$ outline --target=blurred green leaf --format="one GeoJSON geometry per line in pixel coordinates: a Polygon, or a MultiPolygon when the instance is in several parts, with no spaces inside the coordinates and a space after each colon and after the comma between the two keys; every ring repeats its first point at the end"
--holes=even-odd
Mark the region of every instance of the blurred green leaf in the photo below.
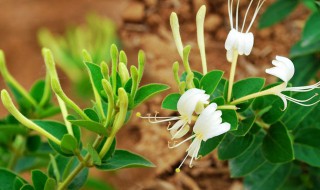
{"type": "Polygon", "coordinates": [[[11,190],[15,189],[15,184],[16,180],[18,180],[24,184],[22,184],[20,185],[27,184],[27,182],[17,175],[6,169],[2,168],[0,168],[0,183],[1,185],[0,189],[3,190],[11,190]]]}
{"type": "Polygon", "coordinates": [[[279,22],[289,15],[295,8],[298,5],[299,1],[297,0],[278,0],[266,8],[268,9],[263,13],[259,21],[259,28],[265,28],[270,26],[274,24],[279,22]]]}
{"type": "MultiPolygon", "coordinates": [[[[313,79],[316,75],[318,71],[320,68],[320,59],[316,57],[318,56],[312,55],[308,55],[304,56],[298,57],[292,59],[296,71],[300,71],[298,72],[296,72],[292,79],[291,77],[290,84],[291,82],[293,86],[302,86],[309,83],[309,81],[313,79]]],[[[319,45],[320,47],[320,42],[319,45]]]]}
{"type": "Polygon", "coordinates": [[[113,186],[104,181],[96,179],[97,178],[89,178],[87,182],[84,187],[87,190],[115,190],[115,188],[111,187],[113,186]]]}
{"type": "Polygon", "coordinates": [[[68,116],[67,118],[70,123],[77,126],[82,127],[88,130],[101,135],[107,135],[107,131],[105,127],[101,124],[97,122],[88,120],[75,120],[75,118],[71,116],[68,116]]]}
{"type": "Polygon", "coordinates": [[[101,159],[98,153],[93,147],[91,144],[88,144],[87,146],[88,152],[91,156],[91,158],[93,162],[93,164],[97,165],[101,165],[101,159]]]}
{"type": "Polygon", "coordinates": [[[92,120],[96,122],[99,122],[99,117],[95,110],[90,108],[86,108],[88,109],[84,109],[84,113],[92,120]]]}
{"type": "Polygon", "coordinates": [[[318,40],[306,46],[302,46],[303,41],[298,41],[296,44],[291,47],[290,52],[290,57],[294,58],[300,56],[304,56],[315,53],[320,52],[320,40],[318,40]]]}
{"type": "Polygon", "coordinates": [[[97,65],[92,63],[86,62],[85,63],[85,64],[87,67],[89,71],[93,84],[97,91],[100,95],[101,97],[101,92],[104,90],[102,84],[103,75],[102,75],[100,66],[97,65]]]}
{"type": "Polygon", "coordinates": [[[253,115],[247,117],[244,119],[239,121],[238,129],[236,130],[231,132],[233,135],[238,136],[245,136],[250,130],[254,123],[255,119],[256,118],[254,114],[251,114],[253,115]]]}
{"type": "Polygon", "coordinates": [[[320,40],[320,30],[319,32],[320,24],[320,12],[314,12],[307,20],[303,30],[302,37],[302,41],[301,46],[304,47],[314,43],[320,40]]]}
{"type": "Polygon", "coordinates": [[[30,135],[32,136],[28,136],[26,142],[26,146],[29,151],[33,152],[39,149],[41,145],[41,137],[38,135],[30,135]]]}
{"type": "Polygon", "coordinates": [[[231,126],[230,131],[234,131],[237,130],[238,126],[238,120],[237,116],[236,111],[232,110],[221,110],[222,114],[222,121],[225,122],[229,123],[231,126]]]}
{"type": "Polygon", "coordinates": [[[78,148],[78,144],[77,140],[73,136],[69,134],[65,134],[61,140],[61,145],[60,145],[62,150],[68,153],[68,152],[72,153],[78,148]]]}

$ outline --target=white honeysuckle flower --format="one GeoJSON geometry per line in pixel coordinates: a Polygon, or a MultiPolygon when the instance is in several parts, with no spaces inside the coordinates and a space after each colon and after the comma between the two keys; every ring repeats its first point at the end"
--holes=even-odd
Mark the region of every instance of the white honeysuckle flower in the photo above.
{"type": "Polygon", "coordinates": [[[151,123],[155,123],[171,121],[177,121],[173,126],[169,127],[168,128],[171,134],[173,139],[179,138],[183,136],[188,132],[190,128],[189,124],[190,124],[192,120],[193,114],[195,112],[199,115],[201,111],[205,104],[209,104],[208,98],[209,100],[210,96],[210,95],[205,94],[205,91],[196,88],[192,88],[183,93],[177,103],[177,109],[180,115],[181,116],[167,117],[158,117],[156,116],[152,117],[150,116],[146,117],[142,117],[139,112],[137,115],[138,116],[142,118],[148,118],[151,123]],[[154,119],[153,121],[150,119],[154,119]]]}
{"type": "Polygon", "coordinates": [[[318,95],[319,94],[315,94],[311,97],[307,99],[303,100],[294,99],[281,93],[286,91],[297,92],[305,92],[310,91],[316,88],[319,88],[320,84],[320,82],[317,83],[312,85],[307,86],[295,87],[287,87],[289,80],[293,77],[295,70],[293,62],[289,59],[285,57],[280,56],[276,56],[276,59],[272,61],[272,64],[276,67],[269,68],[271,69],[266,69],[266,73],[277,77],[281,79],[284,83],[281,84],[273,88],[272,88],[275,95],[279,96],[283,101],[284,105],[284,109],[286,109],[287,105],[287,100],[291,101],[297,104],[304,106],[311,106],[319,102],[320,100],[310,104],[306,104],[303,102],[307,102],[314,98],[314,97],[318,95]]]}
{"type": "Polygon", "coordinates": [[[240,0],[237,1],[235,26],[234,27],[233,14],[233,0],[228,0],[228,11],[231,29],[229,33],[225,42],[225,48],[227,51],[227,61],[232,62],[233,57],[235,50],[240,55],[249,55],[251,52],[253,47],[254,41],[254,35],[250,32],[249,31],[260,9],[265,1],[266,0],[259,0],[253,15],[250,23],[246,30],[245,29],[245,25],[248,13],[253,2],[253,0],[251,0],[246,12],[243,20],[241,30],[239,27],[238,16],[239,18],[239,6],[240,0]]]}
{"type": "Polygon", "coordinates": [[[189,137],[181,142],[177,144],[170,147],[170,148],[174,148],[179,146],[185,142],[191,139],[193,139],[193,140],[188,149],[186,150],[187,154],[180,165],[175,171],[179,172],[182,165],[185,161],[188,156],[190,156],[191,160],[189,166],[192,167],[192,162],[194,159],[198,159],[198,154],[201,146],[201,142],[220,135],[229,131],[231,127],[229,123],[222,123],[222,117],[221,119],[222,112],[219,110],[217,110],[217,105],[216,103],[212,103],[203,110],[196,121],[194,126],[193,131],[194,134],[189,137]]]}

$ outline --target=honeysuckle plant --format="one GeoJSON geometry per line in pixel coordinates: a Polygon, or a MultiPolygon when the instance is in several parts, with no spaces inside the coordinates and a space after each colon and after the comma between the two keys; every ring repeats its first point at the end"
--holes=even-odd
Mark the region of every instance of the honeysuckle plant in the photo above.
{"type": "Polygon", "coordinates": [[[43,48],[42,52],[47,70],[46,79],[36,83],[29,92],[14,79],[6,67],[4,55],[0,50],[0,70],[4,80],[10,90],[2,89],[1,94],[1,100],[9,115],[1,120],[0,127],[1,142],[0,171],[2,189],[43,189],[48,190],[79,189],[87,183],[89,168],[95,168],[105,171],[111,171],[123,168],[140,167],[155,167],[152,163],[141,156],[126,150],[116,149],[116,137],[119,130],[129,121],[133,109],[152,96],[168,89],[167,85],[153,83],[142,86],[140,84],[144,70],[145,56],[142,50],[138,54],[138,67],[132,64],[129,68],[127,58],[124,51],[119,52],[116,46],[112,45],[110,49],[111,65],[105,62],[95,63],[88,51],[83,50],[83,63],[88,72],[90,78],[87,82],[91,84],[94,97],[91,107],[83,109],[65,93],[60,83],[52,53],[49,49],[43,48]],[[19,173],[31,170],[32,181],[27,181],[21,177],[19,173]],[[62,116],[62,120],[48,119],[50,117],[58,114],[62,116]],[[53,97],[57,99],[58,107],[52,102],[53,97]],[[87,135],[83,136],[84,131],[87,135]]]}
{"type": "MultiPolygon", "coordinates": [[[[283,56],[276,56],[274,61],[269,61],[275,66],[266,70],[267,73],[280,79],[280,82],[266,85],[264,78],[252,77],[234,82],[238,60],[238,56],[244,55],[248,56],[253,48],[254,36],[249,31],[264,1],[250,1],[243,19],[242,28],[239,27],[239,1],[227,0],[230,20],[231,30],[226,38],[225,47],[227,54],[226,64],[230,64],[229,80],[224,78],[224,72],[219,70],[207,71],[207,66],[204,35],[204,21],[207,7],[202,6],[196,16],[197,37],[202,66],[202,72],[192,70],[188,59],[191,49],[190,45],[184,46],[180,35],[178,17],[176,13],[171,13],[170,22],[174,41],[183,64],[183,71],[179,71],[179,62],[173,63],[173,76],[179,88],[178,92],[166,96],[162,103],[162,108],[167,110],[178,111],[180,116],[166,117],[160,117],[158,113],[154,116],[142,116],[138,113],[138,117],[149,119],[151,123],[157,122],[168,122],[168,130],[175,129],[172,140],[169,144],[169,148],[176,148],[190,140],[193,140],[186,150],[187,156],[182,160],[181,165],[176,168],[176,173],[184,169],[183,163],[190,157],[189,167],[197,167],[196,159],[203,157],[216,150],[217,155],[220,160],[228,160],[231,177],[245,177],[244,182],[246,189],[289,189],[294,186],[298,175],[302,175],[305,164],[320,166],[320,159],[311,154],[320,155],[319,143],[316,139],[320,138],[319,109],[319,101],[320,83],[313,79],[305,86],[293,86],[290,82],[294,75],[298,75],[303,69],[295,70],[295,66],[290,59],[283,56]],[[246,20],[248,20],[249,10],[251,6],[256,6],[249,26],[245,29],[246,20]],[[236,17],[234,25],[233,10],[234,4],[236,4],[236,17]],[[188,117],[183,117],[183,112],[189,112],[188,117]],[[189,138],[183,137],[190,132],[189,138]],[[202,103],[198,101],[203,98],[202,103]]],[[[318,175],[311,175],[316,179],[307,179],[314,184],[318,175]]],[[[307,171],[314,174],[318,169],[307,171]]]]}
{"type": "Polygon", "coordinates": [[[38,33],[38,39],[40,46],[49,48],[55,57],[57,66],[61,68],[74,85],[72,85],[77,94],[81,96],[85,99],[88,99],[92,95],[90,89],[90,84],[87,85],[88,75],[83,74],[83,70],[85,70],[85,66],[83,63],[81,53],[82,49],[87,49],[91,54],[92,62],[99,63],[103,61],[108,62],[112,59],[108,51],[113,43],[119,45],[120,43],[117,36],[115,23],[111,20],[91,13],[86,16],[86,23],[81,25],[68,27],[63,35],[58,35],[51,32],[46,28],[42,28],[38,33]]]}

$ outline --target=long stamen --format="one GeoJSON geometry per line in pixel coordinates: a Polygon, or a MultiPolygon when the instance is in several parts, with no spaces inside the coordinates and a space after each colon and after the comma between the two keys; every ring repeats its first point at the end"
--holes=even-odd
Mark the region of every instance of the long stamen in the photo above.
{"type": "Polygon", "coordinates": [[[239,6],[240,0],[238,0],[237,4],[236,17],[236,29],[238,32],[238,24],[239,10],[239,6]]]}
{"type": "MultiPolygon", "coordinates": [[[[173,139],[175,139],[176,135],[177,137],[179,133],[183,130],[187,123],[184,123],[180,128],[174,135],[172,138],[173,139]]],[[[170,129],[169,128],[169,130],[170,130],[170,129]]]]}
{"type": "Polygon", "coordinates": [[[242,33],[244,28],[247,16],[252,4],[253,0],[251,0],[249,5],[247,9],[245,14],[244,19],[242,26],[241,33],[242,33]]]}
{"type": "Polygon", "coordinates": [[[253,16],[250,24],[246,31],[246,33],[248,33],[257,15],[263,4],[264,4],[265,0],[259,0],[257,7],[253,16]]]}
{"type": "Polygon", "coordinates": [[[187,158],[188,157],[188,153],[180,164],[178,168],[177,167],[175,171],[178,173],[180,172],[180,169],[187,158]]]}
{"type": "Polygon", "coordinates": [[[311,100],[315,97],[319,95],[318,94],[314,94],[313,96],[307,99],[303,100],[296,99],[285,95],[286,99],[291,100],[293,100],[297,102],[307,102],[311,100]]]}
{"type": "Polygon", "coordinates": [[[283,91],[290,91],[301,92],[305,92],[310,91],[316,88],[320,88],[320,81],[317,83],[312,85],[299,87],[288,87],[283,91]]]}
{"type": "Polygon", "coordinates": [[[157,113],[156,112],[155,116],[151,116],[151,114],[148,114],[148,116],[141,116],[141,114],[142,113],[138,112],[137,111],[136,116],[143,119],[148,119],[149,122],[155,124],[153,123],[158,123],[170,121],[178,120],[181,118],[177,117],[157,117],[157,113]],[[158,119],[163,119],[161,120],[156,120],[158,119]]]}
{"type": "Polygon", "coordinates": [[[195,137],[196,135],[195,134],[191,136],[177,144],[175,144],[175,141],[173,146],[170,146],[168,143],[168,147],[171,148],[175,148],[179,146],[185,142],[195,137]]]}
{"type": "Polygon", "coordinates": [[[317,101],[313,103],[309,104],[304,104],[300,102],[305,102],[300,100],[299,100],[286,96],[285,95],[286,100],[287,98],[288,100],[293,102],[299,105],[304,106],[312,106],[320,102],[320,100],[317,101]]]}

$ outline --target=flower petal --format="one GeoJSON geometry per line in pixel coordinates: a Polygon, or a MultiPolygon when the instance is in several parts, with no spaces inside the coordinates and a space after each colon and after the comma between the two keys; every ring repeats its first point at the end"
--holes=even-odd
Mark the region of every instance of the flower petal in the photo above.
{"type": "Polygon", "coordinates": [[[227,51],[231,50],[236,47],[237,42],[238,38],[238,31],[234,30],[236,29],[231,29],[228,34],[227,38],[225,42],[225,48],[227,51]]]}
{"type": "Polygon", "coordinates": [[[283,69],[279,67],[273,67],[269,69],[266,69],[265,72],[269,74],[277,77],[284,81],[286,83],[291,79],[287,77],[289,76],[288,75],[286,71],[286,70],[283,69]]]}
{"type": "Polygon", "coordinates": [[[251,52],[253,47],[254,42],[254,38],[253,33],[249,32],[251,33],[246,33],[245,38],[246,38],[245,43],[246,41],[244,49],[244,54],[248,56],[251,52]]]}
{"type": "Polygon", "coordinates": [[[231,127],[230,124],[225,122],[226,123],[223,123],[217,126],[213,127],[213,130],[210,130],[209,132],[204,135],[203,140],[204,141],[205,141],[216,136],[218,136],[224,133],[225,133],[230,130],[231,127]]]}

